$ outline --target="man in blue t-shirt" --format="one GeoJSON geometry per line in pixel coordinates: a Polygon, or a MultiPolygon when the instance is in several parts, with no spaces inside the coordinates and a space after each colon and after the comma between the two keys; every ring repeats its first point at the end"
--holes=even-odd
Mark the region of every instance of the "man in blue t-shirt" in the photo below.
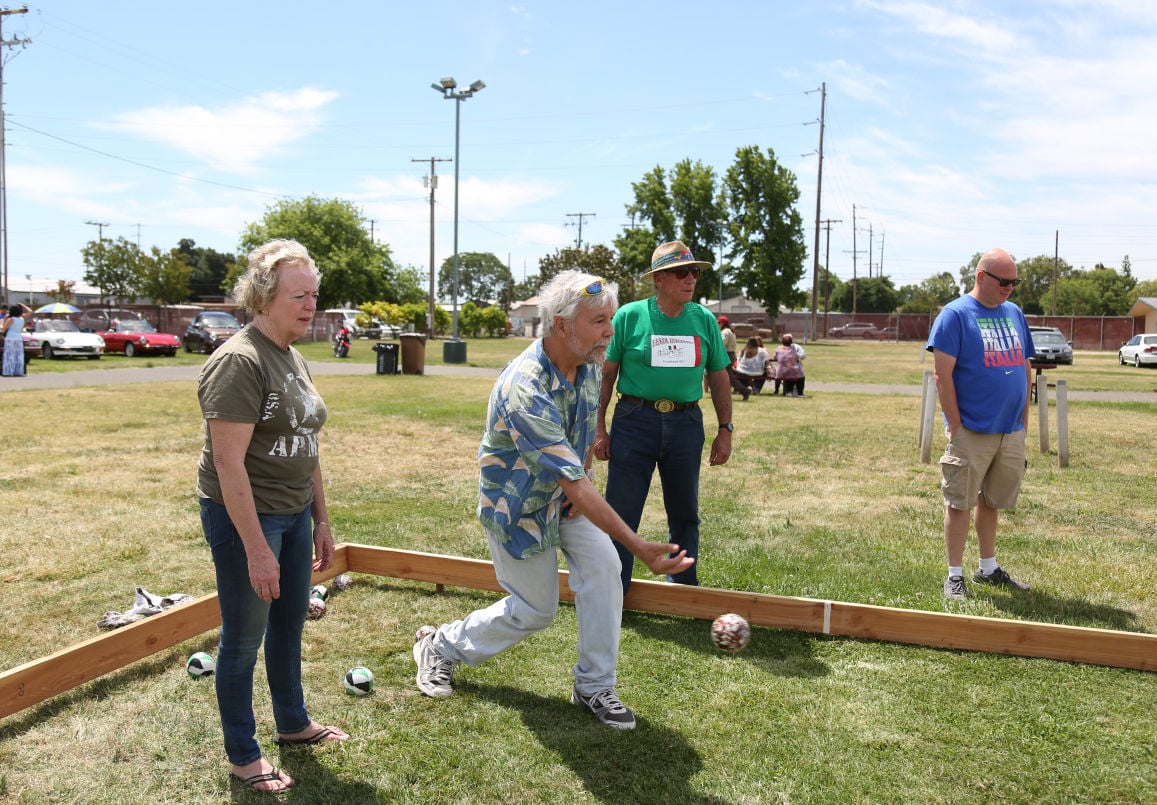
{"type": "Polygon", "coordinates": [[[980,560],[973,581],[1028,591],[1030,586],[1014,579],[997,564],[995,549],[998,510],[1014,508],[1027,464],[1025,445],[1031,378],[1030,358],[1036,353],[1021,308],[1008,300],[1019,281],[1015,261],[1004,250],[992,249],[982,255],[977,265],[974,286],[969,293],[946,306],[934,322],[926,349],[934,353],[937,388],[949,441],[941,459],[942,489],[946,506],[944,525],[948,570],[943,595],[952,600],[964,600],[963,555],[973,507],[980,560]]]}

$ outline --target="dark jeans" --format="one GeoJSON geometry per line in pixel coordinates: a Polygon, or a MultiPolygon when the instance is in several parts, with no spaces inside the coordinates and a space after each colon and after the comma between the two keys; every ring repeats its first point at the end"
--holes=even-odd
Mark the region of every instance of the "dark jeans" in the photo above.
{"type": "MultiPolygon", "coordinates": [[[[632,530],[637,532],[655,469],[659,470],[669,531],[668,541],[687,551],[687,556],[698,558],[699,548],[698,485],[704,443],[703,414],[701,407],[666,413],[620,399],[615,408],[610,431],[611,445],[606,496],[606,500],[632,530]]],[[[635,557],[619,543],[614,542],[622,563],[623,592],[629,589],[635,557]]],[[[687,570],[669,577],[669,582],[698,585],[697,562],[687,570]]]]}
{"type": "Polygon", "coordinates": [[[310,508],[294,515],[258,515],[265,537],[280,565],[280,597],[267,604],[252,589],[244,545],[223,505],[202,498],[200,505],[203,531],[211,549],[216,572],[218,598],[222,620],[215,674],[217,695],[226,752],[231,764],[245,765],[261,758],[261,749],[254,736],[256,729],[253,707],[253,675],[259,648],[264,640],[266,670],[277,732],[292,733],[304,729],[310,722],[304,702],[301,680],[301,638],[306,617],[313,560],[312,522],[310,508]]]}

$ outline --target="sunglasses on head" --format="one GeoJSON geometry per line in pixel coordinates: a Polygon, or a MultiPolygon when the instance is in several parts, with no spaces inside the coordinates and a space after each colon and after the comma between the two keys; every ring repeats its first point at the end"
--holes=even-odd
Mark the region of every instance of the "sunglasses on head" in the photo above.
{"type": "Polygon", "coordinates": [[[982,268],[983,273],[996,280],[1001,287],[1017,286],[1022,281],[1019,278],[1011,279],[1002,278],[982,268]]]}
{"type": "Polygon", "coordinates": [[[680,266],[670,269],[666,269],[665,272],[673,275],[680,280],[685,279],[689,274],[697,279],[700,275],[700,268],[697,266],[680,266]]]}
{"type": "Polygon", "coordinates": [[[598,296],[605,291],[604,280],[598,279],[587,286],[577,291],[566,305],[561,309],[560,313],[567,311],[573,306],[586,297],[598,296]]]}

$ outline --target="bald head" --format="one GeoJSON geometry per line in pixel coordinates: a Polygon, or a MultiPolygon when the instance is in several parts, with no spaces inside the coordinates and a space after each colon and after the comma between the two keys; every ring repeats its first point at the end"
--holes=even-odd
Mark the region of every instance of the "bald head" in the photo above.
{"type": "Polygon", "coordinates": [[[990,249],[982,255],[976,266],[975,284],[969,294],[987,307],[995,308],[1009,299],[1018,280],[1018,271],[1015,262],[1007,252],[1001,249],[990,249]]]}

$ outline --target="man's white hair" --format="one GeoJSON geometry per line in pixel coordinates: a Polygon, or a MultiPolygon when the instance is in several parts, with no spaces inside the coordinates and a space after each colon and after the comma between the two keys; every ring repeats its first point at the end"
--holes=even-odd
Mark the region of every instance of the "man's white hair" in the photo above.
{"type": "Polygon", "coordinates": [[[561,317],[568,322],[573,321],[580,307],[596,307],[611,306],[613,310],[618,307],[617,285],[593,275],[572,268],[559,273],[545,284],[539,291],[539,314],[543,324],[543,336],[550,336],[554,331],[555,317],[561,317]],[[597,283],[601,283],[602,291],[592,294],[586,292],[597,283]]]}

